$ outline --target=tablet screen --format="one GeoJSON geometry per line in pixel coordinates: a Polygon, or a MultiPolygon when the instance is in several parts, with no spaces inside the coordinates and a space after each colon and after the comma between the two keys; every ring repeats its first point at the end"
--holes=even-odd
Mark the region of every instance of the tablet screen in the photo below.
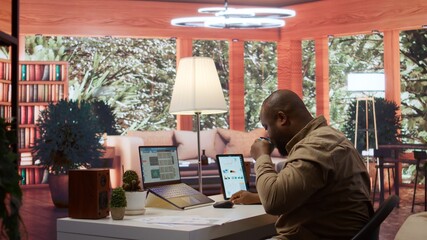
{"type": "Polygon", "coordinates": [[[226,155],[217,155],[217,161],[219,168],[220,175],[223,188],[224,199],[228,199],[236,192],[243,190],[248,190],[245,172],[244,161],[244,157],[240,154],[228,154],[226,155]]]}

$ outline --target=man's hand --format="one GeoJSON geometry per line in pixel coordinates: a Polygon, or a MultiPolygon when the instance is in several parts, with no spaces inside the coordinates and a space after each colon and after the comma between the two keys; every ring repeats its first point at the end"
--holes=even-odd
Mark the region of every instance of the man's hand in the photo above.
{"type": "Polygon", "coordinates": [[[231,196],[230,201],[231,201],[236,204],[257,204],[261,202],[257,193],[254,193],[247,191],[242,190],[235,193],[231,196]]]}
{"type": "Polygon", "coordinates": [[[264,154],[270,155],[274,148],[270,141],[266,139],[262,138],[255,140],[251,147],[251,155],[255,160],[259,158],[258,157],[264,154]]]}

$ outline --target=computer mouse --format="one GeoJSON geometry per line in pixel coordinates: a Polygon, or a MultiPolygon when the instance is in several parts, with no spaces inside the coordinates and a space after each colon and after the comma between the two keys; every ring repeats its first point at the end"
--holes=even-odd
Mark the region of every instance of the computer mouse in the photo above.
{"type": "Polygon", "coordinates": [[[215,202],[213,205],[214,208],[232,208],[234,204],[234,203],[228,200],[223,201],[215,202]]]}

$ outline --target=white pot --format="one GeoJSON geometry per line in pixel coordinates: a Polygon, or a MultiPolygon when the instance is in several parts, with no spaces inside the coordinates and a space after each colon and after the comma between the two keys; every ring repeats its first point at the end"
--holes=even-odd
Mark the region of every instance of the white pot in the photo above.
{"type": "Polygon", "coordinates": [[[139,191],[134,192],[125,192],[126,196],[127,203],[127,207],[125,209],[125,215],[141,215],[145,213],[145,204],[147,193],[146,191],[139,191]]]}

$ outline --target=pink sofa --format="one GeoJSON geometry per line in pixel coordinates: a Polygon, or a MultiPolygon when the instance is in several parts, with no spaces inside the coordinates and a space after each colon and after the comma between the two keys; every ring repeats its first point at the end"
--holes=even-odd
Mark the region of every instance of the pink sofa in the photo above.
{"type": "MultiPolygon", "coordinates": [[[[107,146],[114,146],[116,154],[120,156],[123,170],[134,169],[139,175],[141,171],[139,161],[138,146],[147,145],[174,145],[178,146],[178,155],[180,162],[182,180],[196,188],[198,187],[197,170],[197,133],[192,131],[172,130],[163,130],[161,131],[128,131],[127,135],[123,136],[108,136],[107,141],[107,146]]],[[[200,137],[201,149],[205,149],[206,155],[208,156],[210,164],[203,166],[203,182],[204,190],[211,194],[215,194],[220,193],[220,186],[218,170],[217,166],[214,160],[217,154],[232,153],[242,154],[245,158],[245,162],[250,162],[253,166],[253,160],[250,155],[250,147],[255,139],[265,135],[265,129],[257,129],[247,132],[219,128],[217,129],[201,130],[200,137]]],[[[275,163],[282,162],[284,159],[275,150],[272,156],[275,163]]],[[[255,174],[251,173],[251,185],[253,185],[255,174]]]]}

